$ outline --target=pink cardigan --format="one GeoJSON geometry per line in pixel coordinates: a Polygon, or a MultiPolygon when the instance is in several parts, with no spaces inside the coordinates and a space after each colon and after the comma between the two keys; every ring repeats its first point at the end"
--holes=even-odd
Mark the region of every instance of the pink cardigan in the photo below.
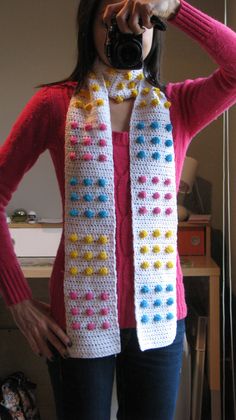
{"type": "MultiPolygon", "coordinates": [[[[14,125],[8,137],[0,150],[0,286],[2,295],[7,305],[11,305],[32,297],[32,295],[15,255],[5,217],[5,208],[23,176],[34,164],[41,153],[48,149],[54,164],[61,195],[63,212],[64,214],[64,143],[65,121],[70,98],[73,93],[75,83],[67,83],[40,89],[29,102],[14,125]]],[[[202,129],[236,102],[236,33],[227,27],[182,0],[180,9],[176,16],[168,22],[177,27],[199,43],[220,67],[208,77],[176,83],[168,83],[166,89],[166,95],[172,103],[170,110],[173,127],[176,167],[176,182],[178,190],[182,167],[188,146],[192,138],[202,129]]],[[[128,177],[123,182],[120,192],[116,182],[116,207],[118,230],[117,235],[118,289],[119,321],[122,328],[136,325],[133,314],[132,244],[127,228],[127,238],[122,236],[126,229],[122,229],[121,236],[121,223],[127,226],[130,218],[128,177]],[[127,197],[126,201],[120,198],[127,197]]],[[[63,296],[64,248],[64,236],[63,233],[50,280],[50,288],[51,308],[52,316],[65,329],[65,316],[63,296]]],[[[114,152],[116,171],[116,181],[128,149],[128,133],[113,133],[114,152]]],[[[178,320],[186,316],[186,306],[185,302],[181,268],[177,257],[177,292],[178,320]]]]}

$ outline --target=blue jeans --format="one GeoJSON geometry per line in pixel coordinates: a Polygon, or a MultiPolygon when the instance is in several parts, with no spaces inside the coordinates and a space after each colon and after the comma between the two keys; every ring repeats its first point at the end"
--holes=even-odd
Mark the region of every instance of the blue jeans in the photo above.
{"type": "Polygon", "coordinates": [[[141,351],[138,344],[136,329],[121,329],[121,353],[114,355],[100,358],[88,359],[77,359],[73,358],[63,359],[54,348],[55,358],[53,362],[47,361],[51,381],[54,393],[58,420],[110,420],[111,403],[114,374],[116,369],[118,407],[117,420],[173,420],[177,395],[182,360],[183,340],[185,329],[185,320],[178,320],[176,338],[172,344],[164,348],[141,351]]]}

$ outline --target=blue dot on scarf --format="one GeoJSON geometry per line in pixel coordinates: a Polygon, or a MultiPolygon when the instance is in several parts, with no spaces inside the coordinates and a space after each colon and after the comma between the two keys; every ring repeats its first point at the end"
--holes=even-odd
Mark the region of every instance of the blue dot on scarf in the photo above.
{"type": "Polygon", "coordinates": [[[162,302],[161,299],[156,299],[154,302],[154,306],[157,307],[161,306],[162,302]]]}
{"type": "Polygon", "coordinates": [[[165,128],[168,132],[171,132],[173,128],[172,124],[170,123],[166,125],[165,128]]]}
{"type": "Polygon", "coordinates": [[[71,210],[70,210],[69,214],[71,215],[69,216],[76,217],[80,214],[79,213],[77,209],[73,209],[71,210]]]}
{"type": "Polygon", "coordinates": [[[157,121],[153,121],[150,125],[151,128],[154,129],[158,129],[159,127],[159,123],[157,121]]]}
{"type": "Polygon", "coordinates": [[[136,140],[137,143],[140,144],[144,144],[145,143],[145,139],[144,136],[138,136],[136,140]]]}
{"type": "Polygon", "coordinates": [[[144,323],[148,323],[149,321],[149,317],[147,315],[143,315],[141,318],[141,322],[144,323]]]}
{"type": "Polygon", "coordinates": [[[145,123],[143,121],[139,121],[141,122],[138,122],[136,126],[138,130],[139,129],[144,129],[145,127],[145,123]]]}
{"type": "Polygon", "coordinates": [[[104,194],[100,195],[99,194],[98,200],[102,202],[106,202],[108,200],[108,196],[104,194]]]}
{"type": "Polygon", "coordinates": [[[102,187],[105,187],[107,184],[107,180],[103,178],[100,178],[98,181],[98,185],[102,187]]]}
{"type": "Polygon", "coordinates": [[[89,178],[85,178],[83,181],[83,184],[86,186],[91,186],[93,184],[93,180],[89,178]]]}
{"type": "Polygon", "coordinates": [[[108,212],[106,210],[103,210],[99,211],[98,215],[100,218],[104,218],[108,217],[108,212]]]}
{"type": "Polygon", "coordinates": [[[153,318],[154,321],[157,322],[161,321],[162,318],[160,314],[155,314],[153,318]]]}
{"type": "Polygon", "coordinates": [[[77,193],[76,192],[72,192],[70,197],[71,199],[71,201],[78,201],[79,198],[77,193]]]}
{"type": "Polygon", "coordinates": [[[151,143],[155,145],[160,144],[160,138],[158,137],[154,137],[151,139],[151,143]]]}
{"type": "Polygon", "coordinates": [[[146,154],[145,151],[141,150],[143,151],[139,151],[137,154],[137,157],[141,159],[145,159],[146,158],[146,154]]]}
{"type": "Polygon", "coordinates": [[[150,290],[148,286],[147,285],[143,285],[141,288],[141,293],[148,293],[150,290]]]}
{"type": "Polygon", "coordinates": [[[172,162],[173,157],[172,157],[171,153],[169,156],[168,154],[165,158],[166,161],[168,162],[172,162]]]}
{"type": "Polygon", "coordinates": [[[74,186],[78,184],[78,179],[76,177],[72,177],[70,180],[70,185],[74,186]]]}
{"type": "Polygon", "coordinates": [[[154,290],[155,290],[156,293],[158,293],[162,291],[163,289],[161,285],[156,285],[154,290]]]}
{"type": "Polygon", "coordinates": [[[140,307],[143,308],[147,308],[148,307],[148,303],[147,300],[142,300],[140,303],[140,307]]]}
{"type": "Polygon", "coordinates": [[[84,214],[85,216],[85,217],[89,218],[93,218],[94,216],[94,211],[93,211],[89,209],[90,210],[85,210],[84,214]]]}
{"type": "Polygon", "coordinates": [[[89,194],[85,194],[83,197],[85,201],[89,202],[93,200],[93,195],[89,194]]]}
{"type": "Polygon", "coordinates": [[[152,154],[152,158],[156,160],[159,160],[161,155],[160,154],[159,152],[155,152],[152,154]]]}
{"type": "Polygon", "coordinates": [[[171,147],[173,144],[172,140],[169,139],[165,141],[166,148],[167,147],[171,147]]]}
{"type": "Polygon", "coordinates": [[[168,313],[166,317],[168,321],[169,320],[171,320],[175,317],[174,316],[172,313],[168,313]]]}

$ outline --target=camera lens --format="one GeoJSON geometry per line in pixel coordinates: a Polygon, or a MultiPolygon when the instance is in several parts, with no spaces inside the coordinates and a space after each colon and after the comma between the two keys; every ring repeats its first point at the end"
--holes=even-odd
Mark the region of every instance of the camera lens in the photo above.
{"type": "Polygon", "coordinates": [[[117,46],[117,57],[122,64],[128,68],[139,64],[142,59],[142,48],[141,48],[139,43],[137,43],[133,40],[132,42],[129,42],[121,44],[117,46]]]}

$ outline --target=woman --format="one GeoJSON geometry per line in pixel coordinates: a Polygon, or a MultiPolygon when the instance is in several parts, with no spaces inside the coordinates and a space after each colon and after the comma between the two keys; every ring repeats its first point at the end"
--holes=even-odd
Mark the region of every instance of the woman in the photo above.
{"type": "Polygon", "coordinates": [[[116,418],[134,420],[173,420],[181,365],[182,349],[186,311],[181,269],[176,248],[176,232],[177,222],[176,199],[183,163],[190,140],[202,129],[236,102],[236,34],[230,29],[193,7],[183,0],[138,0],[111,1],[81,0],[78,13],[78,63],[73,73],[67,80],[43,87],[30,101],[16,123],[1,150],[0,161],[1,185],[0,190],[1,210],[2,246],[0,250],[2,294],[16,322],[35,353],[46,357],[54,391],[58,418],[63,419],[109,420],[114,370],[116,366],[119,410],[116,418]],[[62,197],[64,228],[50,283],[50,306],[34,299],[17,262],[5,220],[4,209],[23,175],[48,147],[53,161],[62,197]],[[156,15],[179,28],[198,42],[218,64],[219,68],[210,77],[163,85],[160,81],[160,33],[150,22],[151,15],[156,15]],[[131,71],[112,69],[103,49],[108,28],[114,13],[120,31],[143,35],[143,69],[131,71]]]}

